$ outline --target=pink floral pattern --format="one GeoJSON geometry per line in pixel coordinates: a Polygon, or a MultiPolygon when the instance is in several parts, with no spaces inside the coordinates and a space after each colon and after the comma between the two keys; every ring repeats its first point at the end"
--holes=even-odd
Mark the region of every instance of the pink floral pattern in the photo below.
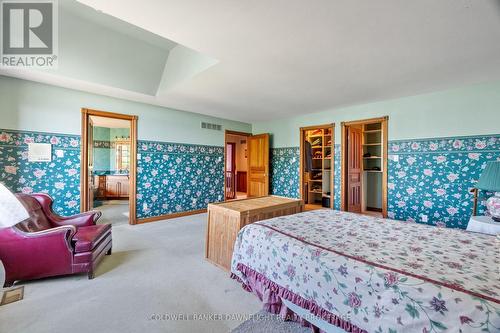
{"type": "Polygon", "coordinates": [[[498,240],[493,236],[471,233],[457,229],[449,229],[328,210],[318,210],[259,222],[246,226],[240,233],[236,242],[233,257],[232,272],[245,283],[245,276],[238,268],[238,264],[249,267],[275,283],[308,300],[339,317],[348,318],[353,325],[371,332],[497,332],[500,327],[500,286],[498,282],[498,269],[500,262],[498,255],[498,240]]]}

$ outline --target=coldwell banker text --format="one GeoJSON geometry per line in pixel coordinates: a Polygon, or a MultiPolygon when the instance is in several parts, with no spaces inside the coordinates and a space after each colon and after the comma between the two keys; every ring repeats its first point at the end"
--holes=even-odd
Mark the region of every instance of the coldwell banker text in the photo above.
{"type": "Polygon", "coordinates": [[[26,1],[14,0],[1,0],[0,15],[2,22],[1,26],[2,30],[1,37],[1,60],[0,65],[15,68],[37,67],[38,68],[56,68],[58,57],[57,21],[58,17],[57,12],[58,7],[57,0],[26,1]]]}

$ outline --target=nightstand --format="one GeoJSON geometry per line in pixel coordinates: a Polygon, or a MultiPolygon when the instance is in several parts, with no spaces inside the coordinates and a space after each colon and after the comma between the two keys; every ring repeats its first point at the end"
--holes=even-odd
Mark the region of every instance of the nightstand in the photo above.
{"type": "Polygon", "coordinates": [[[477,232],[486,234],[495,235],[500,234],[500,222],[496,222],[489,216],[472,216],[469,221],[467,228],[467,231],[477,232]]]}

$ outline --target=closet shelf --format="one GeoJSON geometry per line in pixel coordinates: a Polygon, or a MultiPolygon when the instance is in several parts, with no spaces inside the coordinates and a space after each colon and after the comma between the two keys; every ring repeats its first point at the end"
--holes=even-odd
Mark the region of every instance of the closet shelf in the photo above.
{"type": "Polygon", "coordinates": [[[322,182],[322,180],[318,179],[315,180],[313,179],[308,180],[311,182],[322,182]]]}
{"type": "Polygon", "coordinates": [[[382,173],[382,171],[380,170],[364,170],[365,172],[372,173],[382,173]]]}
{"type": "Polygon", "coordinates": [[[383,144],[381,143],[365,143],[367,144],[363,144],[363,146],[380,146],[383,144]]]}
{"type": "Polygon", "coordinates": [[[363,159],[380,159],[383,157],[375,156],[372,156],[368,157],[363,157],[363,159]]]}
{"type": "Polygon", "coordinates": [[[380,129],[376,129],[378,130],[365,130],[364,133],[378,133],[383,131],[380,129]]]}

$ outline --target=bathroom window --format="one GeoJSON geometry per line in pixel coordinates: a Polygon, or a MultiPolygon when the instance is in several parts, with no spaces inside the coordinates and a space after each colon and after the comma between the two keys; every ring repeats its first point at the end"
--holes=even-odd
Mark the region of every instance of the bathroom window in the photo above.
{"type": "Polygon", "coordinates": [[[128,171],[130,167],[130,144],[127,140],[127,142],[122,142],[118,141],[117,143],[116,141],[116,165],[117,170],[121,171],[126,170],[128,171]]]}

